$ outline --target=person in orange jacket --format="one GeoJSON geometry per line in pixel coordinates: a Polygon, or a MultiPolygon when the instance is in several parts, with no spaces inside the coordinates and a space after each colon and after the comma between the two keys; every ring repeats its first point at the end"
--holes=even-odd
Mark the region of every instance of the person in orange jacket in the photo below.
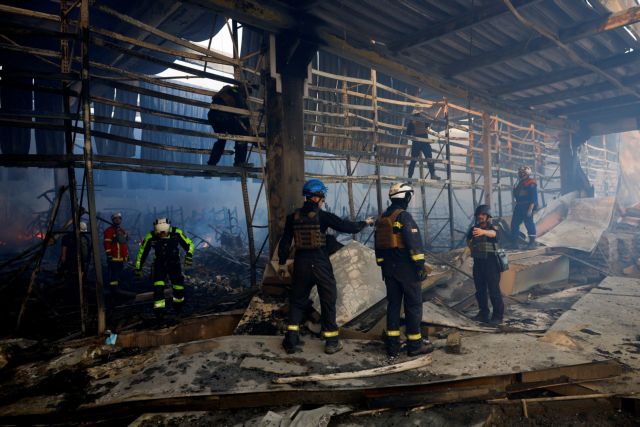
{"type": "Polygon", "coordinates": [[[122,214],[118,212],[111,215],[112,225],[105,230],[104,235],[104,246],[107,258],[108,266],[109,285],[114,289],[119,285],[124,267],[125,263],[129,260],[128,245],[128,233],[121,227],[122,219],[122,214]]]}

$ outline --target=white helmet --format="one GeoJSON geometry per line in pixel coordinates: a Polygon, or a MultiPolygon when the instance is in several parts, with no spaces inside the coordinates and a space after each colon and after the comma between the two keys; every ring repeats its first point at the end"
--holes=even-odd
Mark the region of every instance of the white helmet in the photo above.
{"type": "Polygon", "coordinates": [[[410,199],[414,191],[411,185],[407,183],[396,183],[391,186],[389,191],[389,195],[390,199],[404,199],[408,197],[410,199]]]}
{"type": "Polygon", "coordinates": [[[87,224],[86,222],[80,222],[79,225],[80,232],[87,232],[88,229],[87,224]]]}
{"type": "Polygon", "coordinates": [[[532,170],[529,166],[523,165],[518,170],[518,175],[520,176],[525,175],[529,176],[532,174],[532,170]]]}
{"type": "Polygon", "coordinates": [[[154,232],[158,234],[162,232],[166,232],[168,233],[171,227],[170,225],[170,221],[166,218],[164,217],[160,217],[162,218],[157,218],[154,222],[154,232]]]}
{"type": "Polygon", "coordinates": [[[122,218],[122,213],[120,212],[116,212],[111,215],[111,217],[112,221],[117,218],[123,219],[122,218]]]}

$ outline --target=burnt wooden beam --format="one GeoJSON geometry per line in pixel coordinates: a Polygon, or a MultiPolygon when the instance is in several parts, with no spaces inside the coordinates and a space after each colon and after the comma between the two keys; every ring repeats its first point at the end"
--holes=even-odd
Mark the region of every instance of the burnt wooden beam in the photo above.
{"type": "MultiPolygon", "coordinates": [[[[574,66],[543,74],[536,77],[528,77],[514,82],[490,89],[490,93],[495,96],[503,96],[514,93],[567,80],[592,74],[592,71],[586,69],[578,66],[574,66]]],[[[640,62],[640,52],[635,51],[624,54],[617,55],[601,60],[591,62],[591,64],[603,70],[616,68],[640,62]]]]}
{"type": "MultiPolygon", "coordinates": [[[[462,15],[453,17],[447,20],[438,22],[433,22],[411,36],[405,37],[389,43],[389,49],[393,51],[400,51],[415,47],[425,43],[433,41],[452,33],[463,30],[510,12],[501,0],[499,0],[490,5],[479,6],[462,15]]],[[[535,5],[540,3],[544,0],[517,0],[512,2],[516,8],[523,8],[535,5]]]]}
{"type": "MultiPolygon", "coordinates": [[[[502,47],[490,52],[485,52],[449,65],[443,68],[443,73],[453,76],[472,71],[484,67],[497,64],[548,49],[556,47],[556,42],[542,36],[538,36],[531,40],[525,40],[507,47],[502,47]]],[[[632,24],[640,21],[640,6],[635,6],[622,11],[581,23],[569,28],[562,30],[558,33],[558,38],[561,43],[567,44],[595,35],[632,24]]]]}

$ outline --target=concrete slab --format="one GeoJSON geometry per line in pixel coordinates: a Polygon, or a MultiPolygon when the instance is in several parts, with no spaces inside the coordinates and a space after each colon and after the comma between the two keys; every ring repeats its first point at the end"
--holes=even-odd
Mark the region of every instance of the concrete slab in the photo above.
{"type": "Polygon", "coordinates": [[[538,239],[539,242],[550,247],[562,247],[580,250],[587,252],[592,252],[595,248],[603,232],[607,229],[612,217],[615,197],[606,197],[604,198],[580,198],[572,201],[566,219],[538,239]]]}
{"type": "Polygon", "coordinates": [[[621,378],[620,382],[612,382],[606,391],[631,393],[640,391],[640,279],[617,277],[608,277],[573,305],[572,309],[563,314],[542,339],[550,340],[554,337],[563,336],[580,348],[583,353],[607,357],[621,362],[634,369],[633,373],[621,378]]]}
{"type": "MultiPolygon", "coordinates": [[[[337,305],[337,322],[340,327],[386,297],[386,288],[382,278],[380,268],[376,265],[375,252],[371,249],[354,240],[350,242],[330,257],[338,288],[337,305]]],[[[320,313],[320,303],[316,288],[313,289],[311,297],[315,309],[320,313]]]]}
{"type": "Polygon", "coordinates": [[[549,284],[567,281],[569,277],[569,260],[561,255],[535,255],[531,257],[522,257],[516,260],[510,260],[510,265],[509,270],[501,273],[500,286],[501,290],[504,295],[512,295],[520,293],[540,284],[549,284]]]}

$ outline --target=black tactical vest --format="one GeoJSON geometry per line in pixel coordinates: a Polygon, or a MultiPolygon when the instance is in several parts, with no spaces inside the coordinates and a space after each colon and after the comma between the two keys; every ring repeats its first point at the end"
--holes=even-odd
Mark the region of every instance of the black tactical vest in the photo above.
{"type": "Polygon", "coordinates": [[[308,212],[303,212],[299,209],[295,211],[293,218],[293,226],[294,240],[296,249],[301,249],[303,250],[325,248],[326,244],[326,234],[321,231],[319,215],[319,210],[315,210],[308,212]]]}

